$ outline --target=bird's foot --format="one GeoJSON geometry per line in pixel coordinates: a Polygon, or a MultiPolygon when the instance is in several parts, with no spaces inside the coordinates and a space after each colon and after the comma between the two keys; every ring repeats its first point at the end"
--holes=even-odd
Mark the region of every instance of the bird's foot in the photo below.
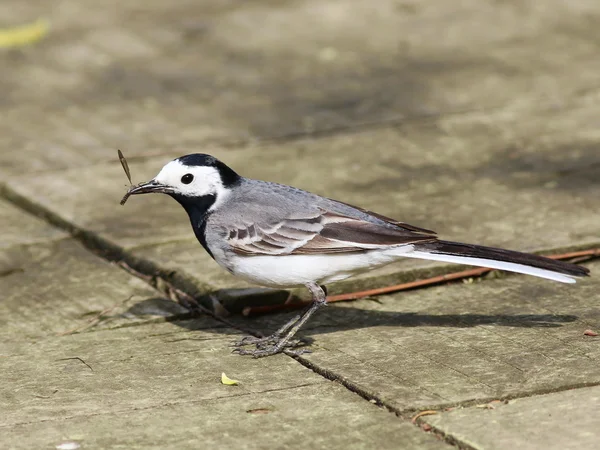
{"type": "MultiPolygon", "coordinates": [[[[284,340],[284,336],[282,336],[278,333],[275,333],[269,336],[260,338],[252,336],[245,336],[239,340],[233,342],[230,346],[237,348],[254,345],[258,348],[263,348],[270,345],[273,346],[279,343],[284,340]]],[[[286,341],[284,346],[287,348],[292,348],[300,346],[307,343],[301,339],[290,339],[286,341]]]]}
{"type": "Polygon", "coordinates": [[[233,342],[231,345],[233,347],[238,348],[246,346],[253,345],[260,347],[264,345],[273,344],[277,342],[281,337],[276,333],[266,337],[261,338],[253,336],[245,336],[238,340],[233,342]]]}
{"type": "Polygon", "coordinates": [[[273,355],[284,351],[288,354],[297,355],[311,352],[306,349],[294,350],[298,347],[307,343],[300,339],[286,339],[277,333],[263,338],[247,336],[231,344],[234,348],[231,352],[243,355],[250,355],[257,358],[273,355]],[[255,345],[256,349],[246,349],[241,347],[255,345]]]}
{"type": "Polygon", "coordinates": [[[294,349],[294,345],[286,345],[290,343],[286,343],[285,345],[266,345],[259,348],[253,349],[249,349],[235,348],[232,352],[242,355],[247,355],[251,356],[255,358],[259,358],[274,355],[280,353],[285,353],[289,355],[298,356],[304,354],[311,353],[310,349],[294,349]]]}

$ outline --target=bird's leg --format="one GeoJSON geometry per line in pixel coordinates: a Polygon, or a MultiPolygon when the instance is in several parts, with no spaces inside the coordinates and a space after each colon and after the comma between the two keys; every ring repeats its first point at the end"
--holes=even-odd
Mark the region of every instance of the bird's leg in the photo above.
{"type": "Polygon", "coordinates": [[[287,323],[273,335],[263,342],[272,345],[267,345],[257,344],[257,350],[248,350],[237,348],[235,351],[243,355],[251,355],[257,358],[271,355],[282,352],[289,345],[290,341],[298,330],[303,326],[316,311],[326,304],[326,295],[324,289],[315,283],[309,283],[305,285],[309,290],[313,298],[313,302],[307,310],[300,316],[293,319],[287,323]],[[290,330],[283,337],[281,336],[286,330],[290,330]]]}
{"type": "MultiPolygon", "coordinates": [[[[277,344],[286,331],[287,331],[300,320],[309,309],[312,308],[312,303],[302,314],[297,314],[276,331],[270,335],[265,337],[245,336],[239,340],[232,343],[232,346],[236,348],[233,352],[238,352],[237,348],[244,346],[249,345],[256,345],[258,349],[264,345],[262,344],[277,344]]],[[[286,347],[297,347],[301,340],[294,340],[290,341],[288,340],[286,347]]],[[[327,289],[324,285],[319,287],[323,292],[323,299],[327,294],[327,289]]],[[[313,299],[318,298],[309,287],[309,289],[312,295],[313,299]]]]}

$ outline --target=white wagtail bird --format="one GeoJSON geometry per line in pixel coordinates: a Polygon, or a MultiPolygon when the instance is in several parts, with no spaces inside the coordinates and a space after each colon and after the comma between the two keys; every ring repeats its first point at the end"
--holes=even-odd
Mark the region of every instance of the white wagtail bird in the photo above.
{"type": "Polygon", "coordinates": [[[255,284],[277,288],[305,286],[312,293],[313,303],[303,314],[296,316],[271,336],[264,338],[247,337],[235,344],[237,352],[260,357],[275,354],[292,345],[292,337],[317,309],[326,304],[326,294],[322,286],[406,258],[417,258],[485,267],[521,273],[566,283],[575,283],[574,277],[587,276],[588,268],[535,255],[497,248],[439,240],[432,231],[407,224],[364,209],[285,185],[245,178],[214,157],[204,154],[189,154],[167,163],[153,180],[131,187],[123,199],[122,205],[131,194],[162,193],[169,195],[182,205],[188,214],[196,237],[213,259],[232,274],[255,284]],[[245,345],[254,345],[255,349],[245,349],[245,345]]]}

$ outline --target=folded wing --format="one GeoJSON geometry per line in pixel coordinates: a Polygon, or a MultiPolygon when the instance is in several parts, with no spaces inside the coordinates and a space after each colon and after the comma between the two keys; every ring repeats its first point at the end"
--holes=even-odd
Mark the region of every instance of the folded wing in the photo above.
{"type": "Polygon", "coordinates": [[[315,213],[299,218],[289,218],[273,224],[264,224],[256,223],[229,230],[228,243],[236,253],[250,256],[255,255],[277,255],[358,252],[391,246],[435,241],[437,239],[418,228],[398,223],[389,223],[395,226],[385,226],[321,209],[315,213]]]}

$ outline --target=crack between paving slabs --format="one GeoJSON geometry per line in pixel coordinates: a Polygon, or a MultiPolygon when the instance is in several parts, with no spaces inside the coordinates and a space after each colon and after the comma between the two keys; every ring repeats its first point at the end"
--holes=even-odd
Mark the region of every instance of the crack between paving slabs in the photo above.
{"type": "Polygon", "coordinates": [[[233,328],[256,336],[258,332],[244,329],[217,315],[207,307],[196,302],[196,297],[209,293],[206,286],[198,287],[196,282],[177,271],[166,270],[151,261],[133,256],[118,245],[92,232],[86,230],[61,217],[42,205],[38,204],[15,192],[5,185],[0,185],[0,196],[25,211],[67,232],[87,249],[96,255],[106,260],[114,263],[119,267],[142,279],[160,292],[188,307],[191,311],[202,312],[233,328]],[[202,287],[206,291],[202,293],[202,287]]]}
{"type": "MultiPolygon", "coordinates": [[[[195,301],[197,296],[191,295],[185,291],[194,292],[200,294],[193,281],[176,271],[165,271],[153,262],[135,257],[127,252],[121,247],[64,219],[47,208],[28,199],[15,192],[4,184],[0,184],[0,197],[4,198],[23,210],[61,229],[65,230],[94,254],[106,260],[113,262],[121,268],[145,281],[160,292],[191,310],[190,317],[194,317],[198,313],[203,313],[224,324],[234,329],[259,338],[265,336],[261,331],[244,328],[235,324],[195,301]]],[[[283,350],[286,355],[293,356],[293,351],[283,350]]]]}
{"type": "MultiPolygon", "coordinates": [[[[511,400],[515,400],[538,396],[551,394],[569,390],[591,387],[600,386],[600,381],[593,383],[585,383],[570,385],[559,388],[525,393],[522,395],[511,395],[498,398],[489,398],[473,400],[458,403],[454,406],[442,405],[432,408],[427,408],[428,411],[435,411],[435,415],[439,412],[444,413],[448,412],[452,409],[463,408],[471,408],[483,404],[487,404],[495,401],[499,401],[508,404],[511,400]]],[[[431,432],[449,444],[457,446],[461,449],[470,450],[480,450],[480,448],[471,446],[453,435],[437,427],[426,422],[415,410],[411,413],[417,413],[413,418],[412,423],[421,429],[426,432],[431,432]],[[424,425],[428,428],[423,428],[424,425]]]]}
{"type": "MultiPolygon", "coordinates": [[[[409,422],[425,433],[431,433],[435,435],[441,440],[446,443],[453,446],[457,446],[462,449],[469,450],[476,450],[476,449],[456,439],[452,436],[446,434],[431,425],[428,429],[423,427],[424,422],[420,421],[418,422],[414,421],[401,410],[391,405],[380,397],[364,389],[358,384],[353,382],[342,376],[337,375],[335,372],[321,367],[298,355],[291,356],[304,366],[316,373],[333,382],[337,382],[350,391],[378,407],[392,413],[405,422],[409,422]]],[[[421,387],[419,388],[427,391],[427,389],[421,387]]],[[[389,375],[397,378],[395,375],[389,375]]],[[[355,359],[351,355],[347,355],[355,359]]]]}
{"type": "Polygon", "coordinates": [[[380,397],[367,391],[357,383],[351,381],[333,371],[323,368],[301,356],[296,355],[292,356],[301,364],[316,373],[334,382],[339,383],[362,398],[379,407],[394,413],[399,418],[410,422],[425,432],[430,432],[438,436],[446,443],[457,446],[462,449],[475,450],[477,449],[435,427],[428,424],[432,429],[426,430],[420,426],[426,423],[420,417],[415,421],[411,420],[415,415],[424,410],[429,410],[442,413],[455,408],[466,408],[498,400],[503,401],[508,401],[561,392],[574,389],[600,386],[600,381],[588,383],[575,383],[551,389],[540,389],[528,392],[516,393],[498,397],[487,397],[456,402],[452,402],[425,406],[418,409],[400,409],[390,404],[380,397]]]}
{"type": "MultiPolygon", "coordinates": [[[[394,378],[402,382],[403,382],[404,386],[413,386],[417,389],[426,392],[432,396],[438,397],[443,400],[448,401],[447,399],[440,394],[434,392],[423,386],[415,384],[415,383],[407,379],[401,377],[396,374],[390,372],[370,362],[366,361],[360,359],[355,356],[336,348],[335,351],[339,352],[356,361],[362,365],[367,365],[371,367],[379,372],[389,378],[394,378]]],[[[334,372],[326,369],[329,373],[334,374],[334,372]]],[[[319,347],[322,348],[327,350],[327,347],[319,347]]],[[[301,361],[298,362],[302,363],[301,361]]]]}
{"type": "MultiPolygon", "coordinates": [[[[429,356],[423,353],[416,352],[415,350],[408,348],[398,344],[392,340],[386,339],[379,336],[377,337],[371,337],[379,341],[384,342],[384,340],[388,342],[386,345],[393,345],[398,346],[403,349],[405,353],[411,353],[433,362],[433,363],[438,364],[448,369],[453,372],[455,372],[464,377],[470,381],[474,384],[480,384],[489,388],[493,390],[494,388],[488,384],[482,381],[475,377],[461,371],[456,368],[436,359],[429,356]]],[[[445,398],[439,394],[434,394],[442,398],[445,398]]],[[[423,390],[427,391],[428,390],[420,386],[423,390]]],[[[381,369],[377,368],[379,371],[383,371],[381,369]]]]}
{"type": "Polygon", "coordinates": [[[389,404],[380,397],[367,391],[357,384],[342,376],[338,376],[335,372],[322,368],[301,356],[296,355],[291,356],[304,366],[316,373],[333,382],[339,383],[347,389],[376,406],[389,412],[394,413],[397,417],[405,422],[409,422],[420,430],[426,433],[431,433],[437,436],[444,442],[450,445],[457,446],[462,449],[469,450],[477,450],[463,442],[457,440],[453,437],[446,434],[431,425],[429,430],[422,428],[423,421],[413,422],[410,416],[407,416],[405,412],[389,404]]]}

